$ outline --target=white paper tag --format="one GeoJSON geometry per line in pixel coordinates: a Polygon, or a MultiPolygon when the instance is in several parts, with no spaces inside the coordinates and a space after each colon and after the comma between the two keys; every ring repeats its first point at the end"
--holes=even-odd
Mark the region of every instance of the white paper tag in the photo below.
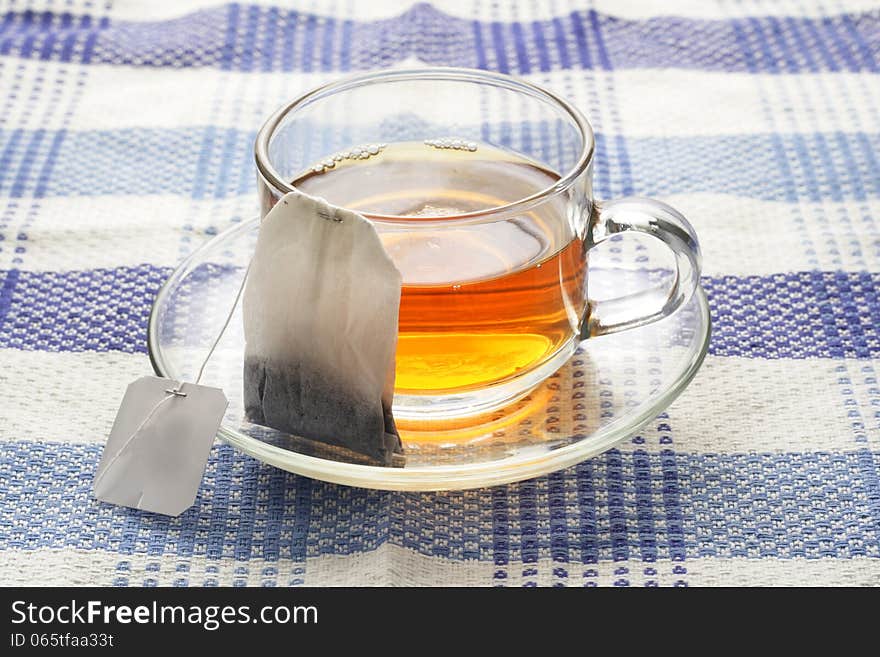
{"type": "Polygon", "coordinates": [[[146,375],[128,386],[96,472],[94,494],[97,500],[176,517],[193,504],[204,472],[211,447],[229,402],[221,389],[188,383],[178,384],[173,380],[146,375]]]}

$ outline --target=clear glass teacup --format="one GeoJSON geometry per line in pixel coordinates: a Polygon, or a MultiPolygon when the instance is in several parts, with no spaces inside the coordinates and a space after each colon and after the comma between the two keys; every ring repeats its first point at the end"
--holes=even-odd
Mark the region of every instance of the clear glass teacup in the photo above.
{"type": "Polygon", "coordinates": [[[258,133],[255,149],[262,216],[286,193],[296,189],[359,212],[372,221],[402,277],[394,411],[401,418],[460,416],[488,411],[524,396],[566,362],[582,340],[642,325],[668,316],[685,303],[699,285],[700,255],[695,231],[680,213],[662,202],[636,198],[597,203],[591,192],[595,140],[589,123],[577,109],[548,90],[512,77],[478,70],[427,68],[373,73],[334,82],[300,96],[274,113],[258,133]],[[674,257],[674,274],[667,284],[596,302],[588,297],[588,258],[592,248],[615,234],[631,230],[664,242],[674,257]]]}

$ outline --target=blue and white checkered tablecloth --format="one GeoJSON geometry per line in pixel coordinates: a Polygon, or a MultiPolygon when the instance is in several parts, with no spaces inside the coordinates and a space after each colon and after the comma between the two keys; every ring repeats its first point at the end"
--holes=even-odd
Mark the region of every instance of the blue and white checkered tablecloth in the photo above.
{"type": "Polygon", "coordinates": [[[223,4],[221,0],[180,0],[168,3],[91,0],[11,0],[0,4],[0,556],[1,584],[215,585],[380,584],[547,585],[880,584],[880,7],[871,0],[669,0],[665,2],[552,0],[407,2],[336,0],[223,4]],[[602,456],[550,476],[505,487],[443,494],[399,494],[347,488],[288,474],[216,445],[195,506],[176,520],[94,502],[92,476],[125,384],[148,371],[145,327],[152,295],[181,256],[256,209],[251,143],[261,122],[283,100],[343,73],[405,63],[479,67],[517,74],[556,90],[586,110],[598,133],[597,196],[607,198],[635,194],[659,197],[682,209],[701,234],[715,331],[705,366],[688,391],[642,433],[602,456]]]}

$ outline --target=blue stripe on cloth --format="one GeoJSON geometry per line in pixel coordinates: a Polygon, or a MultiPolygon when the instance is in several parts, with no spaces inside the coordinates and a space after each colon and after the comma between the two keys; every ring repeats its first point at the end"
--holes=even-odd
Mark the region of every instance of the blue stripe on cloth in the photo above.
{"type": "Polygon", "coordinates": [[[556,567],[613,560],[624,556],[645,561],[702,557],[795,558],[880,557],[880,519],[877,515],[876,474],[869,467],[880,455],[866,450],[845,453],[677,454],[681,535],[674,537],[662,530],[668,517],[662,508],[637,502],[645,494],[661,500],[668,485],[663,454],[612,452],[555,476],[577,477],[595,490],[616,490],[614,497],[581,496],[582,518],[596,518],[592,523],[557,525],[554,535],[533,528],[552,526],[554,511],[547,495],[555,484],[547,477],[493,489],[419,495],[370,491],[307,480],[260,463],[225,446],[215,446],[194,507],[175,519],[94,502],[90,494],[101,446],[30,442],[5,442],[0,451],[0,549],[70,548],[191,557],[286,560],[300,561],[320,555],[361,553],[388,542],[428,555],[442,554],[448,560],[476,558],[496,565],[496,578],[505,580],[510,562],[521,561],[528,567],[537,554],[553,554],[556,567]],[[476,529],[494,525],[496,537],[476,552],[470,538],[476,529]],[[467,511],[464,523],[453,521],[467,511]]]}
{"type": "Polygon", "coordinates": [[[607,501],[607,520],[609,532],[611,556],[614,561],[624,561],[630,558],[631,537],[638,541],[639,534],[636,523],[632,521],[636,511],[627,505],[625,497],[627,492],[634,493],[630,485],[635,482],[628,479],[626,465],[633,465],[633,476],[635,472],[635,465],[624,461],[624,455],[618,450],[610,450],[599,457],[604,467],[604,476],[600,478],[604,481],[605,495],[603,496],[607,501]]]}
{"type": "Polygon", "coordinates": [[[653,494],[651,461],[646,451],[638,450],[632,454],[633,462],[635,493],[636,519],[640,542],[639,551],[644,561],[656,561],[657,528],[654,520],[660,515],[653,509],[653,494]]]}
{"type": "Polygon", "coordinates": [[[330,55],[334,48],[337,18],[275,7],[236,5],[201,10],[170,20],[108,23],[104,18],[97,24],[88,16],[77,19],[68,13],[44,13],[38,21],[32,11],[11,11],[2,16],[5,29],[0,32],[0,53],[55,61],[179,67],[216,66],[234,70],[278,70],[319,71],[378,68],[415,56],[428,64],[485,67],[484,48],[491,48],[496,69],[522,74],[535,69],[547,70],[546,36],[552,35],[560,54],[552,59],[555,68],[579,67],[604,69],[677,67],[724,71],[753,71],[792,73],[821,70],[878,71],[879,11],[819,18],[765,17],[737,20],[705,20],[668,16],[637,20],[629,20],[588,10],[541,21],[508,23],[472,21],[448,15],[424,2],[392,18],[373,21],[347,21],[344,27],[346,55],[337,60],[330,55]],[[577,58],[565,53],[567,39],[577,45],[577,58]],[[281,53],[295,34],[295,52],[281,53]],[[254,29],[234,29],[247,20],[254,29]],[[810,55],[821,51],[821,60],[810,55]]]}
{"type": "MultiPolygon", "coordinates": [[[[880,356],[880,273],[811,271],[760,276],[703,277],[703,285],[708,294],[713,320],[713,333],[709,352],[714,355],[765,358],[871,358],[880,356]]],[[[107,351],[140,352],[146,351],[146,325],[152,300],[172,269],[145,264],[137,267],[60,272],[0,271],[0,348],[48,351],[107,351]]],[[[212,327],[202,327],[197,318],[191,318],[191,333],[204,330],[201,340],[207,340],[212,327]]],[[[219,280],[213,270],[199,270],[198,274],[219,280]]]]}
{"type": "Polygon", "coordinates": [[[0,285],[0,334],[4,333],[2,327],[7,323],[7,318],[13,306],[13,293],[16,289],[21,272],[18,270],[10,270],[3,273],[2,278],[2,285],[0,285]]]}
{"type": "MultiPolygon", "coordinates": [[[[514,508],[518,508],[519,516],[516,522],[518,526],[520,539],[520,553],[523,570],[521,574],[523,578],[525,586],[536,586],[537,582],[533,579],[537,576],[537,565],[541,555],[540,550],[542,538],[550,539],[549,534],[539,532],[540,515],[538,501],[537,481],[532,480],[524,482],[516,487],[518,498],[514,508]]],[[[548,519],[551,514],[549,504],[546,508],[548,519]]]]}
{"type": "MultiPolygon", "coordinates": [[[[503,585],[508,576],[507,567],[510,561],[509,528],[509,518],[510,510],[508,502],[508,487],[498,487],[490,488],[488,500],[484,498],[491,511],[492,529],[492,542],[490,552],[495,568],[493,576],[498,585],[503,585]]],[[[418,518],[414,517],[417,523],[418,518]]]]}
{"type": "MultiPolygon", "coordinates": [[[[723,193],[774,201],[862,200],[880,198],[880,166],[875,152],[880,151],[880,133],[831,132],[802,134],[765,134],[677,137],[631,137],[597,134],[598,149],[594,187],[600,199],[632,194],[655,196],[700,192],[723,193]]],[[[66,196],[178,194],[198,198],[220,198],[253,193],[255,172],[251,154],[256,131],[209,126],[174,129],[125,129],[109,131],[66,131],[61,140],[53,131],[0,130],[0,196],[66,196]],[[34,163],[40,161],[63,173],[48,180],[33,175],[34,163]],[[220,172],[206,177],[206,171],[220,172]]],[[[532,138],[532,131],[506,123],[500,127],[524,140],[532,138]]]]}
{"type": "MultiPolygon", "coordinates": [[[[575,545],[569,546],[568,527],[568,507],[569,501],[566,494],[566,476],[561,472],[555,472],[547,475],[548,489],[548,509],[550,517],[549,533],[550,547],[550,555],[554,563],[565,564],[569,561],[570,549],[577,549],[575,545]]],[[[558,571],[554,573],[561,583],[569,577],[567,569],[560,567],[558,571]]]]}
{"type": "Polygon", "coordinates": [[[880,273],[859,272],[855,273],[811,271],[798,273],[740,277],[733,276],[704,278],[703,285],[710,299],[713,321],[713,334],[709,352],[716,355],[773,358],[847,357],[868,358],[880,356],[880,273]]]}
{"type": "MultiPolygon", "coordinates": [[[[206,126],[177,129],[131,129],[108,131],[87,131],[69,132],[55,155],[55,166],[65,174],[44,183],[47,196],[81,195],[182,193],[193,196],[218,197],[253,192],[254,170],[252,159],[252,148],[256,132],[206,126]],[[207,167],[217,171],[224,167],[232,173],[221,180],[215,179],[200,181],[198,174],[207,167]]],[[[3,148],[2,165],[0,172],[0,195],[29,196],[38,182],[25,175],[34,157],[30,131],[0,131],[0,144],[3,148]]]]}
{"type": "Polygon", "coordinates": [[[548,72],[551,70],[550,59],[550,55],[545,34],[546,25],[539,21],[533,21],[532,27],[534,43],[538,58],[538,67],[541,72],[548,72]]]}
{"type": "Polygon", "coordinates": [[[581,529],[576,560],[583,564],[596,564],[599,559],[599,536],[604,534],[604,530],[599,527],[596,514],[597,498],[595,488],[595,475],[594,460],[590,459],[581,463],[573,468],[576,477],[578,509],[578,525],[581,529]]]}
{"type": "Polygon", "coordinates": [[[0,347],[53,351],[107,351],[144,352],[146,347],[146,327],[153,297],[170,273],[170,269],[145,265],[134,268],[101,269],[70,272],[32,272],[13,270],[0,272],[0,347]]]}
{"type": "Polygon", "coordinates": [[[685,532],[683,524],[684,516],[681,505],[681,496],[678,460],[675,452],[667,449],[660,452],[660,461],[663,474],[663,497],[665,509],[664,517],[666,529],[666,539],[669,544],[669,554],[673,561],[682,561],[686,556],[685,532]]]}
{"type": "Polygon", "coordinates": [[[494,69],[502,73],[511,73],[511,68],[508,64],[508,50],[505,44],[504,30],[503,25],[499,22],[495,21],[490,24],[490,34],[493,45],[495,64],[494,69]]]}
{"type": "Polygon", "coordinates": [[[224,34],[224,40],[217,63],[220,68],[224,70],[232,70],[232,55],[235,44],[236,31],[240,9],[238,5],[229,5],[224,34]]]}

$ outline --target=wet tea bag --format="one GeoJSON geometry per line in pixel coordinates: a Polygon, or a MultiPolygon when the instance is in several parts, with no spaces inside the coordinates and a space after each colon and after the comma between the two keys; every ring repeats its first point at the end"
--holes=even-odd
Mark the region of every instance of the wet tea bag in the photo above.
{"type": "Polygon", "coordinates": [[[244,381],[245,412],[250,422],[358,453],[381,465],[390,465],[403,450],[391,413],[393,392],[401,275],[388,256],[373,225],[357,213],[332,206],[322,200],[293,191],[280,200],[261,222],[257,245],[248,276],[243,301],[245,342],[244,381]]]}

